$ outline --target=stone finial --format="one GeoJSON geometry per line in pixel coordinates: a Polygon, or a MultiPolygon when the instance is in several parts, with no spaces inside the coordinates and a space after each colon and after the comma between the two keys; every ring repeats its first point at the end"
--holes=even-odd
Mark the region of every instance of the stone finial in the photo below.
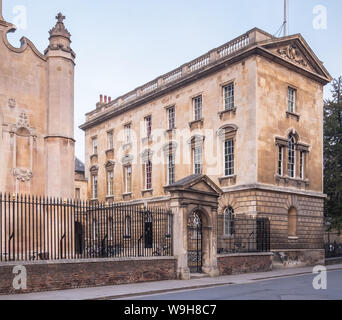
{"type": "Polygon", "coordinates": [[[52,28],[49,32],[49,33],[51,37],[58,36],[66,37],[66,38],[70,39],[71,35],[67,29],[66,29],[64,24],[63,21],[64,21],[66,17],[61,13],[58,13],[58,15],[56,17],[57,22],[54,28],[52,28]]]}

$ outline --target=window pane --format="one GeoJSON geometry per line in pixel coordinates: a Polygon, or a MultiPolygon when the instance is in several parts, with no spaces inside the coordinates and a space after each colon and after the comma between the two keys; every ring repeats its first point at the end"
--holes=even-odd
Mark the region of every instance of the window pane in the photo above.
{"type": "Polygon", "coordinates": [[[197,147],[193,149],[194,151],[194,156],[193,154],[194,160],[194,173],[197,174],[201,174],[202,172],[202,147],[197,147]]]}
{"type": "Polygon", "coordinates": [[[230,84],[230,85],[224,87],[224,100],[225,110],[230,110],[234,109],[234,84],[230,84]]]}
{"type": "Polygon", "coordinates": [[[148,161],[145,165],[145,172],[146,176],[145,178],[146,184],[145,188],[148,190],[152,189],[152,165],[151,161],[148,161]]]}
{"type": "Polygon", "coordinates": [[[175,181],[175,159],[174,155],[169,155],[168,168],[168,173],[169,185],[172,185],[175,181]]]}
{"type": "Polygon", "coordinates": [[[169,126],[169,130],[175,129],[175,109],[176,108],[172,107],[168,109],[168,114],[169,126]]]}
{"type": "Polygon", "coordinates": [[[225,141],[224,154],[225,155],[224,159],[225,163],[224,162],[225,170],[225,176],[229,176],[234,175],[234,140],[232,139],[228,139],[230,140],[225,141]]]}
{"type": "Polygon", "coordinates": [[[296,90],[292,88],[288,88],[288,111],[294,113],[295,111],[295,106],[296,94],[296,90]]]}
{"type": "Polygon", "coordinates": [[[296,177],[295,176],[295,140],[293,136],[289,136],[288,156],[288,176],[292,178],[296,177]]]}
{"type": "Polygon", "coordinates": [[[149,116],[145,118],[145,122],[146,130],[147,137],[150,137],[151,136],[152,126],[152,118],[153,117],[149,116]]]}
{"type": "Polygon", "coordinates": [[[113,149],[113,132],[108,132],[108,148],[109,150],[113,149]]]}
{"type": "Polygon", "coordinates": [[[278,175],[282,176],[283,174],[283,148],[281,147],[279,147],[279,151],[277,152],[279,152],[278,161],[278,175]]]}
{"type": "Polygon", "coordinates": [[[193,99],[194,111],[194,120],[197,121],[202,119],[202,96],[200,96],[193,99]]]}

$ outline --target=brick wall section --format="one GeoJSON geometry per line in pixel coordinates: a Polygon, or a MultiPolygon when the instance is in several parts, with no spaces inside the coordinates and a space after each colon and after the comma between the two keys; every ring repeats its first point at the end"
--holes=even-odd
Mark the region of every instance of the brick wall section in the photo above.
{"type": "Polygon", "coordinates": [[[221,275],[230,275],[246,273],[261,272],[266,272],[272,270],[272,254],[236,254],[232,255],[218,255],[218,268],[221,275]]]}
{"type": "Polygon", "coordinates": [[[323,237],[324,233],[323,226],[323,215],[324,199],[322,198],[292,193],[287,193],[275,191],[247,190],[225,193],[219,198],[218,223],[218,247],[225,248],[225,243],[230,239],[224,239],[223,234],[223,212],[228,206],[232,206],[236,214],[243,214],[256,216],[262,218],[266,217],[270,219],[271,231],[271,249],[319,249],[323,248],[323,237]],[[298,217],[297,226],[297,233],[298,239],[292,240],[288,238],[288,211],[292,206],[296,208],[298,217]]]}
{"type": "MultiPolygon", "coordinates": [[[[150,281],[167,280],[172,280],[176,279],[176,259],[172,258],[152,258],[150,259],[127,259],[111,260],[107,259],[92,261],[67,262],[23,263],[27,270],[27,290],[19,292],[25,293],[66,289],[124,284],[150,281]]],[[[13,289],[12,283],[15,276],[13,273],[13,267],[18,264],[6,264],[0,265],[0,294],[15,294],[19,293],[13,289]]]]}

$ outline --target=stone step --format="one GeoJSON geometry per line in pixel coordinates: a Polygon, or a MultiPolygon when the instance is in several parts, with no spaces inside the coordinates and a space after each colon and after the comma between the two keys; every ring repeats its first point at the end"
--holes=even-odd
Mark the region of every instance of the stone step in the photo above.
{"type": "Polygon", "coordinates": [[[205,273],[195,273],[191,274],[191,279],[198,279],[205,278],[209,278],[209,275],[205,273]]]}

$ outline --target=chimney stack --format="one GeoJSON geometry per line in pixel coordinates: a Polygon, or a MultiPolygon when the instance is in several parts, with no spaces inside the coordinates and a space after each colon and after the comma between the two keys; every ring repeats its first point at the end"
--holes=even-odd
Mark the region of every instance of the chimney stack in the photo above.
{"type": "Polygon", "coordinates": [[[103,95],[101,93],[100,98],[100,103],[104,102],[103,101],[103,95]]]}
{"type": "Polygon", "coordinates": [[[104,103],[107,103],[107,96],[105,94],[104,99],[104,103]]]}

